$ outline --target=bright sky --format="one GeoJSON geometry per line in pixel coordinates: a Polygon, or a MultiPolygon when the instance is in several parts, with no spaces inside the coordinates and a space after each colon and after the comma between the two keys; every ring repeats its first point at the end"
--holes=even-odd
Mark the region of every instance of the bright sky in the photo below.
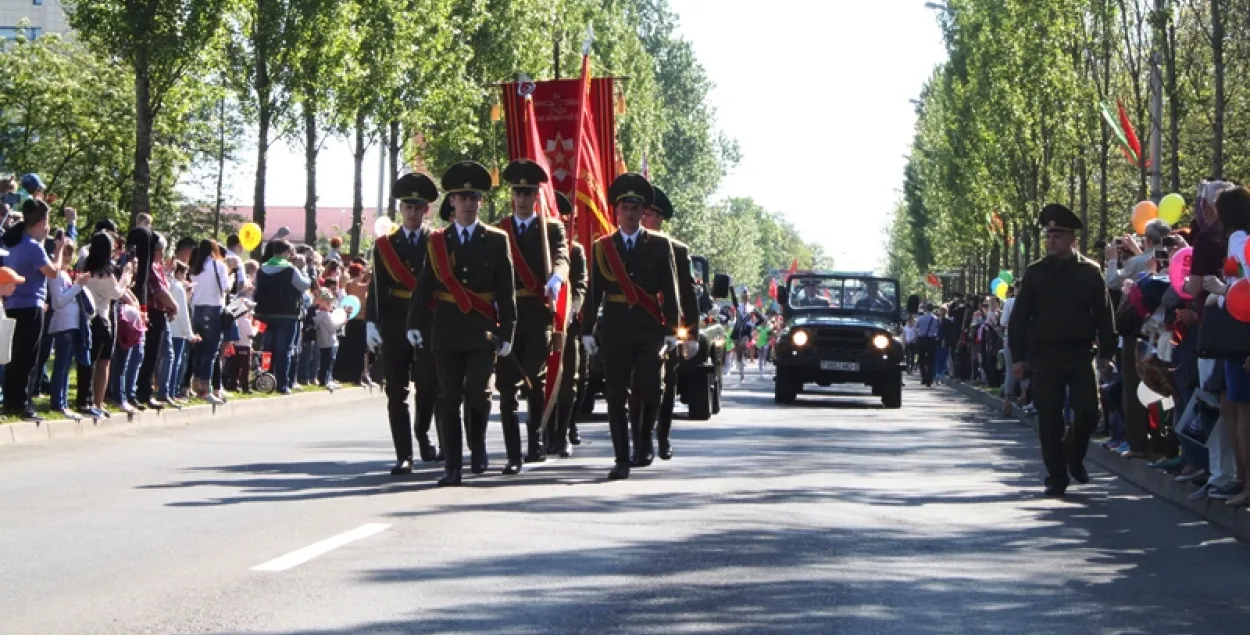
{"type": "MultiPolygon", "coordinates": [[[[717,86],[712,95],[720,128],[738,140],[744,158],[721,188],[724,195],[753,197],[767,209],[783,212],[808,240],[818,241],[834,256],[840,269],[874,269],[883,262],[886,222],[900,196],[903,169],[914,127],[914,106],[910,103],[945,54],[935,14],[919,0],[776,0],[763,11],[758,0],[669,0],[681,18],[680,29],[717,86]]],[[[274,206],[302,206],[304,186],[302,155],[298,149],[281,146],[271,150],[267,201],[274,206]]],[[[346,142],[327,143],[319,165],[319,189],[322,206],[351,205],[352,158],[346,142]]],[[[251,166],[242,166],[232,179],[229,200],[251,204],[251,166]]],[[[377,204],[378,156],[372,152],[365,162],[365,205],[377,204]]]]}

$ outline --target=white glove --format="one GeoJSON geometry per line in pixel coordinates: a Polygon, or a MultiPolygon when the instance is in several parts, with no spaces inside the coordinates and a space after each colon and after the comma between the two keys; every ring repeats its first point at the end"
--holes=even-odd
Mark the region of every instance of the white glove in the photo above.
{"type": "Polygon", "coordinates": [[[665,343],[664,349],[662,351],[662,356],[669,351],[676,349],[679,343],[675,336],[667,336],[664,341],[665,343]]]}
{"type": "Polygon", "coordinates": [[[371,350],[375,352],[379,349],[382,344],[382,338],[375,324],[367,321],[366,326],[367,331],[366,334],[367,347],[371,350]]]}
{"type": "Polygon", "coordinates": [[[682,356],[686,359],[691,359],[697,354],[699,345],[698,340],[688,340],[682,343],[682,356]]]}
{"type": "Polygon", "coordinates": [[[498,356],[502,358],[509,356],[512,351],[512,345],[507,341],[501,343],[499,347],[498,356]]]}
{"type": "Polygon", "coordinates": [[[407,330],[407,338],[412,347],[417,348],[422,348],[423,344],[423,339],[419,330],[415,329],[407,330]]]}
{"type": "Polygon", "coordinates": [[[1209,275],[1203,277],[1203,289],[1209,293],[1215,295],[1225,295],[1227,288],[1227,284],[1218,277],[1209,275]]]}
{"type": "Polygon", "coordinates": [[[584,348],[589,356],[593,356],[597,354],[599,348],[594,336],[592,335],[583,335],[581,339],[584,348]]]}
{"type": "Polygon", "coordinates": [[[561,276],[553,273],[546,285],[546,292],[548,297],[552,299],[557,298],[563,285],[563,280],[561,276]]]}

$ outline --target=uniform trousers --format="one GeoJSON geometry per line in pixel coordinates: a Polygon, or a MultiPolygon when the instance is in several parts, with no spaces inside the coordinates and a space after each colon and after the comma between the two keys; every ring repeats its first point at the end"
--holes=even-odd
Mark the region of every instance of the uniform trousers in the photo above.
{"type": "MultiPolygon", "coordinates": [[[[677,370],[681,360],[678,350],[672,350],[663,366],[662,393],[657,419],[655,423],[656,438],[662,448],[670,444],[670,435],[672,427],[678,377],[677,370]]],[[[649,430],[645,430],[647,434],[648,442],[650,437],[649,430]]]]}
{"type": "Polygon", "coordinates": [[[434,416],[438,393],[438,381],[432,354],[422,348],[414,353],[400,321],[396,326],[386,329],[383,338],[383,360],[388,418],[397,460],[410,460],[414,457],[413,442],[414,433],[421,447],[429,445],[428,433],[434,416]],[[416,416],[414,420],[410,412],[408,399],[411,386],[416,394],[416,416]]]}
{"type": "Polygon", "coordinates": [[[485,427],[491,404],[492,382],[496,361],[496,351],[492,346],[462,351],[440,352],[433,353],[438,383],[438,424],[442,432],[446,470],[461,469],[463,464],[463,447],[461,427],[461,408],[462,402],[466,407],[465,429],[468,435],[470,451],[476,456],[485,454],[485,427]]]}
{"type": "Polygon", "coordinates": [[[544,434],[548,452],[557,452],[563,449],[567,443],[569,430],[576,412],[577,396],[576,391],[580,376],[585,371],[580,363],[582,358],[580,337],[582,332],[578,323],[570,323],[566,330],[566,337],[563,353],[560,383],[557,389],[558,404],[555,415],[548,423],[544,434]]]}
{"type": "Polygon", "coordinates": [[[928,386],[933,384],[936,366],[936,355],[938,344],[938,339],[930,337],[922,337],[917,339],[915,345],[919,354],[919,365],[921,374],[922,384],[928,386]]]}
{"type": "Polygon", "coordinates": [[[526,333],[517,332],[509,358],[499,358],[496,363],[497,383],[500,396],[501,421],[508,460],[519,460],[521,456],[518,391],[522,388],[525,378],[529,378],[530,388],[526,389],[527,413],[527,432],[531,446],[541,442],[545,397],[546,365],[550,342],[550,331],[540,330],[526,333]]]}
{"type": "Polygon", "coordinates": [[[1068,467],[1083,463],[1090,439],[1098,423],[1099,411],[1097,376],[1090,360],[1047,360],[1034,358],[1031,386],[1039,420],[1039,434],[1043,458],[1048,475],[1045,481],[1046,485],[1066,486],[1069,481],[1068,467]],[[1064,416],[1065,396],[1075,415],[1071,429],[1066,426],[1064,416]]]}
{"type": "Polygon", "coordinates": [[[638,399],[640,421],[654,421],[662,395],[661,385],[663,360],[659,356],[664,345],[663,340],[653,342],[642,342],[605,347],[603,351],[604,357],[609,421],[615,460],[617,464],[628,464],[630,459],[631,429],[627,407],[630,401],[631,387],[638,392],[638,399]]]}

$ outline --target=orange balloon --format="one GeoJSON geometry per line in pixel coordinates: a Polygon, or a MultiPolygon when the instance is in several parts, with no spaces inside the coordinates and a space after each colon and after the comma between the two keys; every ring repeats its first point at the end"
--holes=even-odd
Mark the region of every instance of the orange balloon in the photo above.
{"type": "Polygon", "coordinates": [[[1159,213],[1157,205],[1151,201],[1146,200],[1139,203],[1134,207],[1131,218],[1134,229],[1138,235],[1144,235],[1147,222],[1158,218],[1159,213]]]}

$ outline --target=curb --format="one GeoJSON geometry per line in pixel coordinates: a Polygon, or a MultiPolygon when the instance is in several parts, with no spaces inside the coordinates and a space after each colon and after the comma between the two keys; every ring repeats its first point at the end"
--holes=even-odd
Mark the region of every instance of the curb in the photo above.
{"type": "Polygon", "coordinates": [[[220,406],[199,405],[178,409],[149,410],[126,416],[122,413],[113,413],[113,418],[72,420],[65,419],[47,420],[37,423],[23,421],[0,425],[0,446],[44,443],[71,438],[78,438],[138,429],[177,428],[237,417],[257,416],[276,417],[287,413],[318,407],[363,401],[381,393],[365,387],[351,387],[334,391],[269,397],[229,402],[220,406]]]}
{"type": "MultiPolygon", "coordinates": [[[[1194,501],[1187,497],[1196,490],[1195,486],[1174,482],[1171,474],[1161,470],[1152,469],[1144,461],[1122,458],[1117,454],[1101,447],[1099,443],[1091,442],[1086,457],[1113,474],[1152,495],[1185,509],[1207,521],[1230,532],[1240,541],[1250,543],[1250,514],[1227,506],[1221,501],[1204,498],[1194,501]]],[[[949,386],[967,397],[997,411],[1001,410],[1003,403],[1002,399],[961,382],[950,382],[949,386]]],[[[1022,413],[1014,407],[1012,417],[1033,429],[1037,428],[1037,416],[1022,413]]]]}

